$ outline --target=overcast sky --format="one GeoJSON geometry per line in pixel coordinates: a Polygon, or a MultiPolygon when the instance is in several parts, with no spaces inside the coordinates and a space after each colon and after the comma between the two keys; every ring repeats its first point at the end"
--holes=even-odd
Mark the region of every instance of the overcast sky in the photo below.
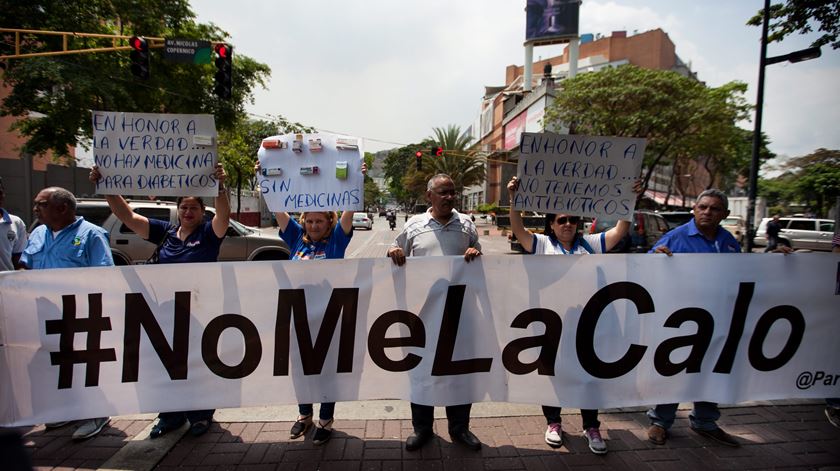
{"type": "MultiPolygon", "coordinates": [[[[273,72],[266,89],[256,91],[256,100],[247,110],[257,116],[279,115],[322,130],[364,137],[369,152],[417,142],[432,134],[432,128],[455,124],[464,129],[476,119],[485,85],[503,85],[505,66],[524,63],[525,0],[369,0],[316,2],[309,0],[193,0],[193,8],[200,22],[213,22],[231,34],[235,54],[244,54],[270,66],[273,72]]],[[[620,1],[584,0],[580,12],[580,32],[608,34],[617,29],[631,34],[661,27],[676,45],[677,54],[710,86],[718,86],[735,79],[749,84],[746,98],[755,103],[758,68],[760,28],[744,24],[764,3],[759,0],[624,0],[620,1]]],[[[804,155],[820,147],[840,149],[840,93],[840,51],[824,46],[822,58],[797,64],[777,64],[767,67],[763,127],[771,140],[771,151],[792,156],[804,155]]],[[[809,46],[813,36],[797,36],[769,46],[768,56],[780,55],[809,46]]],[[[562,46],[534,48],[534,60],[559,55],[562,46]]]]}

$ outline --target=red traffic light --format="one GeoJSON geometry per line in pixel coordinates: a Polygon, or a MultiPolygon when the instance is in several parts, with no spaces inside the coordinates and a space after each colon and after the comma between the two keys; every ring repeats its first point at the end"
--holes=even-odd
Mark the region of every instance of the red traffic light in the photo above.
{"type": "Polygon", "coordinates": [[[145,39],[140,37],[135,36],[130,39],[130,46],[135,50],[140,51],[144,51],[148,49],[147,43],[145,39]]]}
{"type": "Polygon", "coordinates": [[[418,150],[415,154],[416,158],[421,158],[422,156],[422,152],[418,150]]]}
{"type": "Polygon", "coordinates": [[[215,51],[217,54],[219,58],[226,59],[229,57],[229,49],[227,45],[225,44],[217,44],[215,47],[215,51]]]}
{"type": "Polygon", "coordinates": [[[443,150],[442,146],[438,146],[438,147],[432,149],[435,156],[440,157],[443,155],[443,150]]]}

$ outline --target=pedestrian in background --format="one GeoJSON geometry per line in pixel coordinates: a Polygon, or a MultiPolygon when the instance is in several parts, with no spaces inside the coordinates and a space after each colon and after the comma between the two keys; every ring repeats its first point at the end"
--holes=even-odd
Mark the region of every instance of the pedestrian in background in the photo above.
{"type": "MultiPolygon", "coordinates": [[[[601,233],[583,235],[579,233],[581,217],[567,214],[545,214],[545,234],[535,234],[525,228],[521,213],[513,208],[513,200],[521,182],[515,175],[507,185],[511,200],[509,213],[510,217],[511,230],[527,254],[548,255],[578,255],[606,253],[622,240],[630,227],[630,220],[618,220],[615,226],[601,233]]],[[[581,409],[583,434],[591,451],[596,454],[607,454],[607,446],[601,435],[597,409],[581,409]]],[[[544,439],[547,444],[553,447],[562,447],[561,407],[543,405],[542,410],[547,423],[544,439]]],[[[641,182],[636,182],[635,188],[636,192],[641,192],[641,182]]]]}
{"type": "MultiPolygon", "coordinates": [[[[142,238],[156,245],[157,263],[163,264],[178,263],[204,263],[217,261],[221,245],[228,230],[230,218],[230,205],[224,183],[226,175],[221,164],[216,164],[215,177],[218,182],[219,193],[215,200],[215,216],[210,220],[205,221],[205,204],[201,197],[178,197],[177,202],[178,225],[174,225],[169,222],[148,218],[134,212],[124,198],[119,195],[106,195],[105,198],[113,214],[127,227],[142,238]]],[[[150,438],[154,439],[181,427],[186,421],[190,422],[190,433],[194,436],[200,436],[208,431],[212,421],[214,410],[202,410],[167,412],[160,413],[157,421],[150,433],[150,438]]],[[[88,175],[91,182],[96,183],[102,176],[95,166],[88,175]]]]}
{"type": "MultiPolygon", "coordinates": [[[[104,229],[76,215],[76,200],[73,194],[64,188],[50,187],[40,191],[35,197],[33,209],[36,217],[42,224],[34,229],[20,258],[20,264],[27,269],[44,269],[113,266],[108,234],[104,229]]],[[[108,416],[82,421],[71,437],[77,441],[97,435],[109,421],[108,416]]],[[[56,428],[69,423],[65,421],[51,424],[46,424],[47,428],[56,428]]]]}
{"type": "MultiPolygon", "coordinates": [[[[279,234],[290,247],[291,260],[308,260],[343,259],[347,248],[353,236],[353,219],[354,211],[343,211],[340,217],[333,211],[310,211],[302,213],[298,222],[292,219],[288,213],[283,211],[274,213],[279,229],[279,234]]],[[[333,429],[335,402],[321,402],[319,412],[319,418],[313,438],[313,444],[320,445],[328,441],[331,437],[333,429]]],[[[290,431],[290,439],[295,439],[306,434],[313,424],[314,408],[312,403],[298,404],[299,414],[290,431]]],[[[366,164],[362,163],[361,169],[364,176],[367,171],[366,164]]],[[[259,175],[260,166],[259,161],[254,168],[259,175]]]]}
{"type": "MultiPolygon", "coordinates": [[[[395,265],[401,266],[406,263],[406,257],[427,256],[450,256],[463,255],[467,263],[481,255],[481,249],[476,228],[468,216],[455,211],[456,194],[453,180],[446,174],[436,174],[428,181],[426,196],[431,206],[425,213],[412,216],[405,224],[387,253],[395,265]]],[[[469,429],[469,423],[471,404],[446,406],[449,433],[453,441],[459,442],[474,450],[481,449],[481,442],[469,429]]],[[[420,448],[433,437],[434,406],[418,404],[411,402],[412,424],[415,431],[406,440],[405,447],[407,451],[414,451],[420,448]]]]}
{"type": "MultiPolygon", "coordinates": [[[[684,225],[679,226],[668,232],[656,243],[649,253],[664,253],[671,257],[673,253],[739,253],[741,249],[740,245],[730,232],[720,226],[720,222],[729,215],[727,195],[716,189],[707,189],[699,195],[693,209],[694,218],[684,225]]],[[[716,422],[720,417],[720,412],[716,403],[699,401],[694,403],[694,408],[689,415],[690,427],[692,431],[725,445],[735,447],[741,446],[737,440],[718,426],[716,422]]],[[[664,445],[668,437],[668,432],[675,420],[678,404],[658,404],[647,412],[651,424],[648,430],[648,439],[656,445],[664,445]]]]}
{"type": "Polygon", "coordinates": [[[777,214],[773,216],[772,220],[767,223],[766,230],[767,245],[765,251],[766,252],[772,252],[777,249],[778,243],[778,236],[782,228],[779,215],[777,214]]]}
{"type": "Polygon", "coordinates": [[[20,268],[19,260],[28,240],[25,224],[19,217],[11,214],[4,209],[6,196],[5,189],[2,178],[0,178],[0,271],[10,271],[20,268]]]}

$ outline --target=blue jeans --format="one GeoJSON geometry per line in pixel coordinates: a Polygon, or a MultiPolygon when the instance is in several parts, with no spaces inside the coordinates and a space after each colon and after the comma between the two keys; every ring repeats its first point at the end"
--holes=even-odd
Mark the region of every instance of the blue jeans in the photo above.
{"type": "MultiPolygon", "coordinates": [[[[319,413],[319,419],[325,422],[333,419],[334,415],[335,404],[333,401],[328,403],[321,403],[319,413]]],[[[300,416],[308,416],[313,414],[313,404],[298,404],[300,416]]]]}
{"type": "MultiPolygon", "coordinates": [[[[708,402],[694,402],[694,409],[690,412],[689,417],[690,424],[692,428],[703,430],[714,430],[718,428],[716,422],[720,417],[720,412],[716,403],[708,402]]],[[[663,404],[657,405],[648,411],[647,416],[651,419],[651,424],[659,426],[666,430],[670,429],[674,422],[679,404],[663,404]]]]}

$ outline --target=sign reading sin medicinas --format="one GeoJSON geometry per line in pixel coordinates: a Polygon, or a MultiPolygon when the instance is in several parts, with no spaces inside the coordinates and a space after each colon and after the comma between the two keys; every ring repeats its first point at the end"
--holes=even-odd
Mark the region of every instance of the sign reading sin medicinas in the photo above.
{"type": "Polygon", "coordinates": [[[519,148],[519,160],[517,172],[521,184],[512,202],[514,209],[559,214],[559,213],[610,219],[630,219],[635,207],[636,197],[633,186],[641,171],[646,143],[645,139],[633,138],[575,135],[562,135],[548,132],[540,133],[522,133],[519,148]]]}
{"type": "Polygon", "coordinates": [[[213,115],[157,114],[92,111],[94,160],[102,176],[96,187],[96,193],[107,195],[180,196],[214,197],[218,195],[218,182],[214,175],[217,153],[215,125],[213,115]]]}

